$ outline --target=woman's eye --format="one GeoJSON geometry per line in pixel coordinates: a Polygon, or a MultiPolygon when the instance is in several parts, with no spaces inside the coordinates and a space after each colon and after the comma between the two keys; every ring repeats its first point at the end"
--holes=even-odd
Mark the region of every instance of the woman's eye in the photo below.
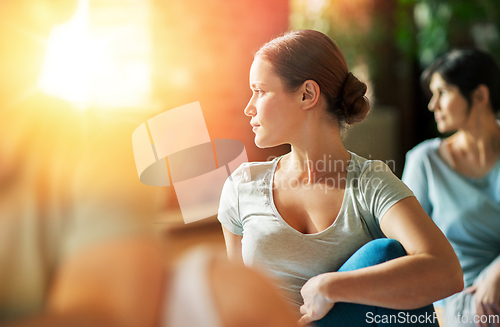
{"type": "Polygon", "coordinates": [[[443,94],[443,90],[435,90],[437,91],[433,92],[432,96],[435,97],[439,97],[443,94]]]}

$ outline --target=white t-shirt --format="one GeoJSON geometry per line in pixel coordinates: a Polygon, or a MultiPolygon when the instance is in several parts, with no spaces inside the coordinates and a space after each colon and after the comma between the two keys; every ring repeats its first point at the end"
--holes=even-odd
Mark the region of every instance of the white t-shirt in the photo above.
{"type": "Polygon", "coordinates": [[[242,235],[242,255],[246,265],[260,268],[274,278],[286,297],[299,307],[302,303],[300,289],[307,280],[319,274],[338,270],[347,259],[362,246],[371,240],[384,237],[379,225],[380,220],[388,209],[400,200],[414,195],[399,178],[395,176],[387,165],[380,161],[368,160],[351,153],[351,159],[347,171],[346,187],[342,205],[337,217],[333,224],[323,231],[313,234],[303,234],[290,226],[280,215],[275,206],[272,192],[274,172],[281,157],[265,162],[244,163],[228,179],[223,188],[218,218],[222,225],[235,235],[242,235]]]}

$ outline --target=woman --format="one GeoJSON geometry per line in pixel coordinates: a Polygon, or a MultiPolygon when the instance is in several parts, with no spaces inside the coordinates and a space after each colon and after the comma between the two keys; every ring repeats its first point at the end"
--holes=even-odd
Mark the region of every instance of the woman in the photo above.
{"type": "MultiPolygon", "coordinates": [[[[336,326],[361,326],[379,322],[385,317],[381,313],[397,315],[398,311],[378,311],[380,307],[401,310],[420,308],[462,289],[461,270],[451,247],[406,187],[382,162],[366,160],[346,150],[342,143],[341,130],[344,125],[362,121],[369,111],[365,85],[349,72],[344,56],[333,41],[319,31],[301,30],[288,33],[269,42],[256,53],[250,72],[250,85],[253,95],[243,113],[250,117],[257,147],[270,147],[287,143],[291,145],[291,152],[272,161],[242,164],[224,185],[219,212],[229,257],[235,260],[244,260],[245,264],[262,268],[274,277],[288,299],[294,303],[302,315],[299,322],[304,325],[329,315],[316,324],[328,326],[334,320],[336,326]],[[377,242],[371,247],[371,240],[387,237],[396,241],[377,242]],[[346,262],[365,243],[369,247],[346,262]],[[385,263],[353,271],[349,270],[379,263],[385,263]],[[383,262],[406,253],[405,257],[383,262]]],[[[432,314],[432,306],[422,311],[410,311],[414,315],[432,314]]]]}
{"type": "MultiPolygon", "coordinates": [[[[464,273],[465,291],[445,300],[446,317],[463,317],[446,326],[475,326],[474,315],[496,315],[496,323],[491,326],[499,326],[500,302],[500,194],[499,188],[500,164],[500,128],[496,119],[500,106],[500,70],[491,55],[477,50],[454,50],[435,61],[422,75],[423,85],[433,93],[428,107],[434,114],[438,129],[442,133],[455,133],[449,137],[432,139],[422,143],[408,153],[403,179],[412,190],[423,207],[448,238],[460,261],[464,273]]],[[[489,326],[485,316],[476,326],[489,326]]]]}

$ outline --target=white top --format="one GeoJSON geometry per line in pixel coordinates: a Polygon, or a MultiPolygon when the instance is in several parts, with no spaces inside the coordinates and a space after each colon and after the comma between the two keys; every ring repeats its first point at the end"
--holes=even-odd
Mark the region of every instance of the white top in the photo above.
{"type": "Polygon", "coordinates": [[[373,239],[385,237],[379,226],[380,220],[388,209],[402,199],[414,195],[402,181],[395,176],[387,165],[380,161],[368,160],[351,153],[351,158],[347,171],[346,187],[342,205],[337,217],[333,224],[323,231],[313,234],[303,234],[290,226],[279,214],[273,201],[273,179],[277,164],[281,157],[266,162],[243,163],[228,179],[223,188],[218,218],[224,227],[236,235],[242,235],[242,255],[246,265],[261,268],[274,278],[286,297],[298,307],[303,303],[299,290],[307,280],[321,273],[337,271],[346,260],[363,245],[373,239]]]}

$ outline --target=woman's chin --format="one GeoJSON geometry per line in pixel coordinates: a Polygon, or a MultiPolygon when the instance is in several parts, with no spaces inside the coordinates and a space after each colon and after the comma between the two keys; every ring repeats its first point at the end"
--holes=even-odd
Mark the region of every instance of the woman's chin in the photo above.
{"type": "Polygon", "coordinates": [[[451,133],[456,131],[456,129],[449,128],[448,126],[440,126],[438,125],[437,127],[438,131],[442,134],[446,134],[451,133]]]}
{"type": "Polygon", "coordinates": [[[271,142],[264,140],[260,139],[256,136],[254,141],[256,146],[259,148],[269,148],[274,147],[280,144],[275,144],[271,142]]]}
{"type": "Polygon", "coordinates": [[[269,144],[259,143],[255,142],[255,143],[257,147],[262,149],[267,148],[271,148],[286,144],[287,143],[275,143],[269,144]]]}
{"type": "Polygon", "coordinates": [[[255,142],[255,143],[258,148],[269,148],[274,146],[270,145],[269,145],[255,142]]]}

